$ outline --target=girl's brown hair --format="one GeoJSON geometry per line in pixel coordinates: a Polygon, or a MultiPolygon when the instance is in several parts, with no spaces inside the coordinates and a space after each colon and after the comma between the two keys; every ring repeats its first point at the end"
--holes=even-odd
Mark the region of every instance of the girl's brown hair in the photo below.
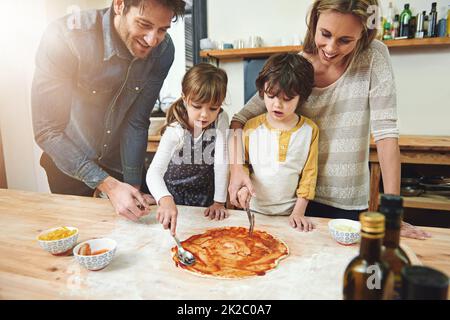
{"type": "Polygon", "coordinates": [[[318,20],[321,13],[328,10],[332,10],[344,14],[352,14],[359,19],[363,28],[361,38],[359,39],[356,47],[352,54],[351,59],[355,58],[362,52],[368,48],[370,44],[375,38],[377,34],[377,22],[378,16],[376,13],[379,8],[378,0],[315,0],[309,15],[307,22],[307,32],[305,37],[303,49],[305,53],[313,54],[317,54],[317,48],[315,42],[315,37],[318,20]]]}
{"type": "MultiPolygon", "coordinates": [[[[224,100],[226,95],[228,78],[226,72],[222,69],[216,67],[208,63],[199,63],[188,70],[184,76],[182,82],[182,93],[187,101],[193,101],[199,104],[209,103],[213,106],[221,106],[224,100]]],[[[166,124],[161,131],[162,135],[169,124],[177,122],[185,129],[190,130],[187,111],[181,96],[180,98],[173,103],[169,109],[166,116],[166,124]]]]}

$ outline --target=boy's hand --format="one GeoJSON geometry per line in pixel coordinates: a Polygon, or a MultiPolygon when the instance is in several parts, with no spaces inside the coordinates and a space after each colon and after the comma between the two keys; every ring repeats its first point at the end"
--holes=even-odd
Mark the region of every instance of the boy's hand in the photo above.
{"type": "Polygon", "coordinates": [[[305,217],[302,213],[293,212],[289,217],[289,222],[291,226],[299,231],[303,231],[307,232],[312,231],[315,227],[315,226],[310,220],[310,219],[305,217]]]}
{"type": "Polygon", "coordinates": [[[159,202],[159,206],[156,213],[156,219],[163,225],[164,229],[168,229],[170,225],[171,234],[174,235],[176,234],[176,230],[177,216],[178,213],[176,205],[173,199],[174,198],[170,196],[166,196],[161,198],[159,202]]]}
{"type": "Polygon", "coordinates": [[[237,194],[238,201],[239,203],[239,207],[243,209],[246,209],[248,205],[248,203],[251,197],[251,194],[249,190],[246,186],[240,188],[237,194]]]}
{"type": "Polygon", "coordinates": [[[210,220],[216,219],[214,220],[223,220],[229,216],[228,210],[225,207],[223,203],[215,202],[204,211],[204,216],[208,218],[209,216],[210,220]]]}
{"type": "Polygon", "coordinates": [[[300,197],[298,197],[294,208],[292,213],[289,217],[289,223],[291,226],[299,231],[303,231],[307,232],[312,231],[315,227],[315,226],[310,220],[310,219],[305,217],[305,212],[309,201],[307,199],[300,197]]]}

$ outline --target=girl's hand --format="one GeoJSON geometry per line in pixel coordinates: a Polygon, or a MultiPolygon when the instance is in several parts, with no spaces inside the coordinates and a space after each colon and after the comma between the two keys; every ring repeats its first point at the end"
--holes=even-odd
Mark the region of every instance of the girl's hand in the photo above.
{"type": "Polygon", "coordinates": [[[311,221],[310,219],[305,217],[302,213],[294,211],[289,217],[289,223],[291,226],[299,231],[303,231],[307,232],[312,231],[315,227],[315,226],[311,221]]]}
{"type": "Polygon", "coordinates": [[[223,203],[215,202],[203,212],[205,217],[209,217],[211,221],[212,220],[214,219],[217,220],[223,220],[229,216],[228,210],[225,207],[223,203]]]}
{"type": "Polygon", "coordinates": [[[178,213],[176,205],[173,199],[174,198],[170,196],[166,196],[161,198],[159,202],[160,204],[157,210],[156,215],[156,219],[163,225],[164,229],[168,229],[170,227],[171,232],[172,236],[176,234],[176,230],[177,218],[178,213]]]}
{"type": "Polygon", "coordinates": [[[237,193],[238,203],[240,208],[245,209],[248,207],[251,196],[249,189],[245,186],[243,187],[241,187],[237,193]]]}

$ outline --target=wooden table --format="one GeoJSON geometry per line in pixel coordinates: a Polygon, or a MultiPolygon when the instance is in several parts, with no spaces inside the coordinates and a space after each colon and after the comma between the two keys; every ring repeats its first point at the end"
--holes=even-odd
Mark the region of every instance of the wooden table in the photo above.
{"type": "MultiPolygon", "coordinates": [[[[206,279],[189,274],[176,267],[170,257],[170,248],[175,245],[168,232],[156,222],[154,211],[138,223],[129,222],[115,214],[108,200],[35,193],[0,189],[0,299],[7,299],[192,299],[340,299],[342,295],[342,274],[350,259],[358,253],[358,246],[342,246],[336,243],[328,233],[327,226],[328,219],[313,219],[318,228],[311,233],[302,233],[289,228],[286,217],[272,217],[257,215],[255,228],[267,231],[286,241],[291,254],[274,270],[264,276],[238,280],[224,280],[206,279]],[[39,247],[35,237],[41,231],[55,226],[74,226],[80,228],[79,242],[95,237],[110,237],[119,242],[117,252],[111,264],[103,270],[95,272],[85,270],[78,265],[72,256],[53,256],[39,247]]],[[[417,264],[418,258],[425,264],[450,274],[450,229],[423,228],[433,234],[433,238],[425,241],[402,239],[402,243],[417,264]]],[[[223,221],[211,221],[203,216],[203,208],[180,207],[177,233],[182,240],[211,228],[225,226],[248,226],[247,216],[242,211],[232,210],[229,218],[223,221]]]]}
{"type": "Polygon", "coordinates": [[[147,152],[151,153],[155,153],[156,152],[159,145],[159,144],[161,137],[160,135],[151,135],[153,136],[148,136],[147,152]]]}
{"type": "MultiPolygon", "coordinates": [[[[399,137],[400,156],[401,164],[443,165],[450,166],[450,136],[425,136],[403,135],[399,137]]],[[[377,154],[375,143],[371,140],[369,161],[371,166],[370,172],[370,197],[369,210],[374,211],[378,210],[379,193],[381,174],[381,170],[377,154]]],[[[404,197],[404,207],[427,209],[450,211],[450,200],[421,197],[404,197]]]]}

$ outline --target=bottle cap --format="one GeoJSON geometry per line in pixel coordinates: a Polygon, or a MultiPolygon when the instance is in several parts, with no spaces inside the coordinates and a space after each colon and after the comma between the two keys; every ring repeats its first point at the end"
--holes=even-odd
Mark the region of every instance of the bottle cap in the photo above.
{"type": "Polygon", "coordinates": [[[449,278],[443,273],[430,267],[420,266],[406,266],[401,270],[402,284],[402,298],[405,300],[413,300],[417,299],[423,300],[427,299],[440,300],[447,300],[448,292],[449,278]]]}
{"type": "Polygon", "coordinates": [[[403,199],[401,196],[389,194],[382,194],[381,197],[380,205],[383,206],[395,207],[396,208],[403,207],[403,199]]]}
{"type": "Polygon", "coordinates": [[[386,194],[382,194],[380,204],[379,211],[385,215],[386,223],[386,229],[397,229],[401,227],[401,224],[403,212],[403,198],[397,195],[386,194]]]}
{"type": "Polygon", "coordinates": [[[406,3],[404,6],[405,9],[409,9],[409,5],[410,7],[409,3],[406,3]]]}
{"type": "Polygon", "coordinates": [[[385,219],[384,215],[381,214],[376,212],[364,212],[360,214],[361,230],[363,233],[375,235],[384,235],[385,225],[385,219]]]}

